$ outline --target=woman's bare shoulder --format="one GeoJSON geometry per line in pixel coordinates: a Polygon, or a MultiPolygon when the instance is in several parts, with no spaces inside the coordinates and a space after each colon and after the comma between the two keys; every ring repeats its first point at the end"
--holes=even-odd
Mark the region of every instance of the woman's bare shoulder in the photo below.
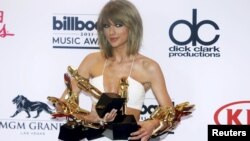
{"type": "Polygon", "coordinates": [[[94,52],[92,53],[91,53],[85,56],[85,57],[80,64],[78,68],[79,73],[86,76],[87,77],[88,75],[88,78],[90,74],[91,76],[92,69],[96,67],[96,65],[97,65],[105,60],[105,58],[102,54],[101,52],[94,52]]]}
{"type": "Polygon", "coordinates": [[[140,54],[137,59],[137,61],[139,65],[141,68],[142,69],[148,72],[154,72],[156,70],[160,69],[158,62],[157,62],[151,58],[148,57],[141,54],[140,54]]]}
{"type": "Polygon", "coordinates": [[[87,61],[91,60],[95,60],[93,61],[97,60],[98,62],[98,59],[103,59],[104,57],[102,53],[100,52],[91,52],[93,53],[89,53],[88,56],[87,54],[84,60],[89,60],[87,61]]]}

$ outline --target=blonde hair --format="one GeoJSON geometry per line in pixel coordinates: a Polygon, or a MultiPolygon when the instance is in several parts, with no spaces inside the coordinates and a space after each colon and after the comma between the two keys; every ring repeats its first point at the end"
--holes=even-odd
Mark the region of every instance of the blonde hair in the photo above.
{"type": "Polygon", "coordinates": [[[110,22],[108,21],[110,20],[115,23],[121,23],[129,29],[128,40],[128,44],[127,55],[133,55],[138,53],[140,48],[143,34],[143,29],[141,17],[138,11],[134,5],[130,2],[126,0],[111,0],[104,6],[99,15],[99,17],[97,21],[97,28],[99,43],[101,50],[104,54],[106,58],[111,57],[113,56],[112,52],[112,48],[110,44],[108,42],[104,34],[104,25],[110,22]]]}

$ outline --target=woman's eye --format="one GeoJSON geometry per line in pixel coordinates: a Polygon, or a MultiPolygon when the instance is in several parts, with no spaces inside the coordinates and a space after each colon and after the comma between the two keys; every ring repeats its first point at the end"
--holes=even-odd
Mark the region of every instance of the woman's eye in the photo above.
{"type": "Polygon", "coordinates": [[[107,24],[105,24],[104,23],[103,28],[109,28],[111,26],[107,24]]]}
{"type": "Polygon", "coordinates": [[[122,24],[115,24],[116,27],[122,27],[124,25],[122,24]]]}

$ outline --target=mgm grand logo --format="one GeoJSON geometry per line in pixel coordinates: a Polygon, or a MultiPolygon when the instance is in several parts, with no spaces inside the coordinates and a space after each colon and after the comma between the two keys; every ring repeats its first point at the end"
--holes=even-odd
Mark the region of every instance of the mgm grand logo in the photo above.
{"type": "Polygon", "coordinates": [[[0,129],[12,130],[16,130],[21,131],[20,134],[31,135],[43,135],[46,133],[43,131],[50,131],[59,130],[61,125],[65,123],[62,121],[58,121],[52,120],[50,114],[52,114],[53,110],[45,103],[38,101],[30,101],[29,99],[22,95],[18,95],[11,101],[16,105],[16,109],[14,113],[15,114],[10,115],[11,119],[0,119],[0,129]],[[32,120],[20,119],[14,119],[14,117],[18,116],[18,114],[22,113],[22,112],[27,114],[26,118],[36,118],[32,120]],[[48,120],[39,120],[38,118],[43,111],[48,114],[48,120]]]}
{"type": "Polygon", "coordinates": [[[9,121],[0,120],[0,129],[9,129],[24,130],[28,132],[28,131],[32,131],[36,130],[40,132],[41,135],[41,132],[39,131],[48,131],[59,130],[60,126],[61,126],[65,123],[59,122],[54,122],[50,121],[52,122],[36,121],[24,121],[8,120],[9,121]]]}
{"type": "Polygon", "coordinates": [[[36,112],[36,115],[33,117],[35,118],[39,117],[40,113],[43,111],[47,112],[48,114],[52,114],[53,111],[52,110],[48,105],[42,102],[38,101],[33,102],[28,99],[24,96],[23,95],[19,95],[17,96],[12,100],[13,104],[17,105],[16,106],[16,110],[15,113],[11,116],[12,118],[16,116],[21,112],[26,112],[28,116],[26,117],[29,118],[31,117],[30,112],[36,112]]]}

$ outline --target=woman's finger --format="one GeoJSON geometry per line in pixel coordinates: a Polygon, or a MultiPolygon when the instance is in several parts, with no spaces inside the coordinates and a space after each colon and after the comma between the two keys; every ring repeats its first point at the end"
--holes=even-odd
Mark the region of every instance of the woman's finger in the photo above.
{"type": "Polygon", "coordinates": [[[105,122],[110,122],[114,120],[117,114],[117,110],[116,109],[112,109],[110,113],[106,113],[103,119],[105,122]]]}

